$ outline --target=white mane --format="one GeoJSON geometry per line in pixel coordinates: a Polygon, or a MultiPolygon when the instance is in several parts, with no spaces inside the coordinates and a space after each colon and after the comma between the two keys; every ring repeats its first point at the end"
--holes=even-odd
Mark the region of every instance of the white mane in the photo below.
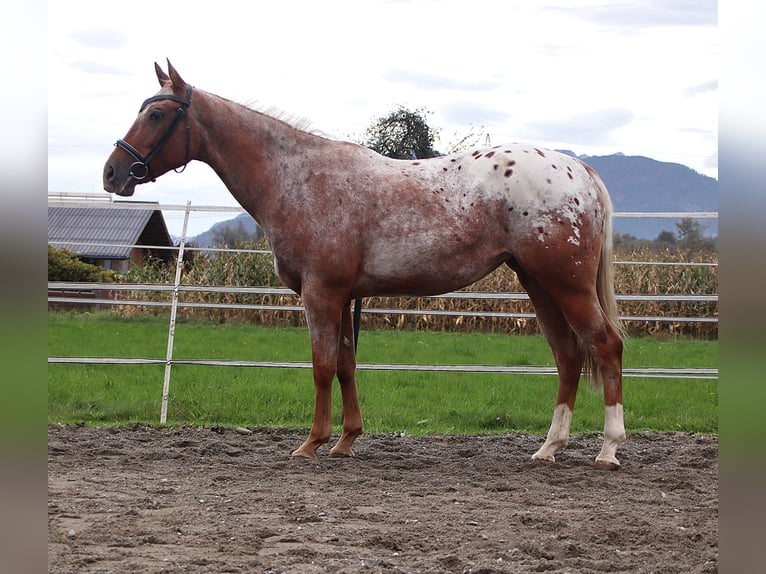
{"type": "Polygon", "coordinates": [[[282,122],[292,127],[297,130],[301,131],[330,140],[341,141],[341,138],[319,129],[312,128],[312,123],[309,119],[289,113],[275,106],[265,106],[256,102],[250,101],[241,105],[247,108],[282,122]]]}

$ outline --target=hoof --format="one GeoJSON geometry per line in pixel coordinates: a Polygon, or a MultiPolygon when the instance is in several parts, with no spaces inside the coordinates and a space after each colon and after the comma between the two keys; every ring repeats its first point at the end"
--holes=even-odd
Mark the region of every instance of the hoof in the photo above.
{"type": "Polygon", "coordinates": [[[621,466],[618,460],[601,460],[597,459],[594,463],[594,469],[599,470],[605,470],[609,471],[620,470],[621,466]]]}
{"type": "Polygon", "coordinates": [[[555,463],[555,457],[552,455],[542,455],[536,454],[531,456],[531,460],[536,463],[540,463],[545,464],[555,463]]]}
{"type": "Polygon", "coordinates": [[[317,460],[316,453],[302,447],[297,449],[291,453],[291,458],[295,459],[317,460]]]}
{"type": "Polygon", "coordinates": [[[355,457],[354,451],[350,450],[346,451],[334,450],[334,449],[330,451],[329,457],[332,458],[338,459],[351,458],[355,457]]]}

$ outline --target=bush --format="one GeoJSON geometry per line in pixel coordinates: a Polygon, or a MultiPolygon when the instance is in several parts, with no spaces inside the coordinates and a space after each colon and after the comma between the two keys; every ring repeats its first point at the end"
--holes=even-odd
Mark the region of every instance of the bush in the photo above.
{"type": "Polygon", "coordinates": [[[114,282],[117,278],[117,274],[113,271],[104,269],[98,266],[86,263],[80,260],[77,255],[70,252],[65,249],[57,249],[48,244],[48,281],[87,282],[114,282]]]}

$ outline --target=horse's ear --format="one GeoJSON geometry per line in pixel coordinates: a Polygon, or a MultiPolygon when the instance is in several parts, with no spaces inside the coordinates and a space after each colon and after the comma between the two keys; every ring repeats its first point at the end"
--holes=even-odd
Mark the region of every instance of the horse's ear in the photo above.
{"type": "Polygon", "coordinates": [[[168,59],[167,61],[168,65],[168,70],[173,87],[182,88],[186,86],[185,81],[181,77],[168,59]]]}
{"type": "Polygon", "coordinates": [[[161,88],[171,81],[168,75],[163,71],[159,65],[155,62],[154,64],[157,77],[159,81],[161,88]]]}

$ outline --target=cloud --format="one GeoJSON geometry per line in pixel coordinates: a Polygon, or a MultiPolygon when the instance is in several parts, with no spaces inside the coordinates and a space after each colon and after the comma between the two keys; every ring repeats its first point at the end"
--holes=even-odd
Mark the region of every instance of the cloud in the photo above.
{"type": "Polygon", "coordinates": [[[704,166],[709,168],[718,169],[718,151],[716,148],[716,151],[705,159],[703,163],[704,166]]]}
{"type": "Polygon", "coordinates": [[[478,102],[465,100],[459,100],[444,105],[440,107],[440,111],[447,122],[458,125],[479,125],[484,126],[503,123],[510,119],[510,115],[503,110],[491,107],[478,102]]]}
{"type": "Polygon", "coordinates": [[[462,79],[417,71],[398,68],[391,68],[383,73],[383,79],[395,83],[399,83],[411,85],[424,90],[453,90],[476,91],[489,91],[497,89],[502,86],[499,82],[485,79],[479,80],[462,79]]]}
{"type": "Polygon", "coordinates": [[[694,96],[705,93],[717,91],[718,89],[718,80],[714,79],[703,83],[688,87],[683,91],[684,95],[689,97],[694,96]]]}
{"type": "Polygon", "coordinates": [[[556,7],[552,9],[598,24],[623,28],[639,28],[673,26],[717,26],[717,0],[653,0],[649,1],[636,1],[571,8],[567,7],[556,7]]]}
{"type": "Polygon", "coordinates": [[[123,31],[117,29],[106,27],[99,27],[81,30],[73,33],[71,36],[76,42],[87,48],[108,49],[116,49],[121,48],[127,45],[127,37],[123,31]]]}
{"type": "Polygon", "coordinates": [[[608,145],[611,141],[610,132],[627,125],[633,121],[635,115],[631,111],[621,108],[610,108],[570,116],[561,120],[542,120],[527,122],[525,126],[525,136],[535,140],[552,141],[575,143],[586,143],[590,145],[608,145]]]}
{"type": "Polygon", "coordinates": [[[691,134],[703,137],[707,140],[712,142],[716,141],[717,136],[717,132],[713,130],[700,128],[696,127],[681,127],[678,132],[691,134]]]}
{"type": "Polygon", "coordinates": [[[101,74],[124,75],[130,75],[125,69],[119,67],[106,64],[102,62],[90,60],[78,60],[71,63],[71,66],[87,74],[101,74]]]}

